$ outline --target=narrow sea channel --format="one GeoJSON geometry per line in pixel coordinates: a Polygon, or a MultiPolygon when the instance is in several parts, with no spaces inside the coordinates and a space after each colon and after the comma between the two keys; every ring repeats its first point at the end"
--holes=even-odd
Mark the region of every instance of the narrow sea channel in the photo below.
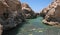
{"type": "Polygon", "coordinates": [[[60,28],[56,27],[49,26],[42,23],[43,18],[42,17],[38,17],[34,19],[27,19],[27,22],[23,24],[25,25],[20,26],[22,25],[17,26],[16,28],[9,31],[3,34],[6,35],[60,35],[60,28]]]}

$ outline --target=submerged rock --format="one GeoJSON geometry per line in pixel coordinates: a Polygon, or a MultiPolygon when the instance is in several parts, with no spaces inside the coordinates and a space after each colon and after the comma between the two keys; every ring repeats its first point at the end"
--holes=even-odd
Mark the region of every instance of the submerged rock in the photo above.
{"type": "MultiPolygon", "coordinates": [[[[60,0],[55,0],[55,1],[51,3],[48,7],[49,7],[51,8],[47,10],[49,11],[46,10],[46,12],[44,11],[43,10],[42,15],[45,15],[44,18],[43,22],[46,24],[51,25],[60,25],[60,0]]],[[[45,9],[44,8],[44,10],[45,10],[45,9]]]]}
{"type": "Polygon", "coordinates": [[[28,7],[30,6],[26,3],[22,3],[22,9],[25,14],[25,16],[27,19],[30,18],[35,18],[36,16],[34,12],[31,8],[32,7],[28,7]]]}

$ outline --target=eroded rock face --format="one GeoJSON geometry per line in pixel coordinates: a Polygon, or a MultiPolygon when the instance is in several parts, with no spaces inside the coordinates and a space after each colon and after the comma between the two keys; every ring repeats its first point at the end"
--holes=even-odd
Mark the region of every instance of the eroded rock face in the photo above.
{"type": "MultiPolygon", "coordinates": [[[[42,21],[46,24],[51,25],[60,25],[60,0],[55,0],[55,1],[51,3],[48,7],[50,8],[48,9],[47,7],[48,11],[45,9],[43,9],[47,11],[45,12],[46,11],[41,12],[44,13],[45,17],[44,15],[44,20],[42,21]]],[[[43,15],[43,14],[42,13],[42,15],[43,15]]]]}
{"type": "Polygon", "coordinates": [[[45,19],[45,15],[46,16],[49,11],[50,13],[50,9],[51,11],[54,7],[54,10],[57,6],[57,2],[52,2],[49,6],[45,8],[40,12],[40,16],[44,17],[45,19]]]}
{"type": "Polygon", "coordinates": [[[19,24],[23,22],[24,20],[25,22],[25,20],[22,9],[21,4],[19,0],[0,0],[0,24],[3,25],[3,29],[5,30],[10,29],[17,26],[19,24]]]}
{"type": "Polygon", "coordinates": [[[6,0],[0,0],[0,17],[5,11],[6,13],[6,8],[9,7],[5,1],[6,0]]]}
{"type": "Polygon", "coordinates": [[[40,13],[40,16],[44,17],[44,19],[49,10],[49,7],[46,7],[48,8],[44,8],[40,13]]]}
{"type": "Polygon", "coordinates": [[[22,9],[25,14],[25,17],[28,18],[35,18],[35,14],[33,10],[32,11],[31,7],[28,7],[30,6],[26,3],[22,3],[22,9]]]}

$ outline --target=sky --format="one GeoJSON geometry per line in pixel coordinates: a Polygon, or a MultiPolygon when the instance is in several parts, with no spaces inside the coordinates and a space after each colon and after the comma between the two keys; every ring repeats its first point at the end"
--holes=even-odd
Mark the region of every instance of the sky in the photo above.
{"type": "Polygon", "coordinates": [[[38,13],[44,8],[48,6],[52,1],[53,0],[20,0],[21,3],[27,3],[32,9],[34,11],[38,13]]]}

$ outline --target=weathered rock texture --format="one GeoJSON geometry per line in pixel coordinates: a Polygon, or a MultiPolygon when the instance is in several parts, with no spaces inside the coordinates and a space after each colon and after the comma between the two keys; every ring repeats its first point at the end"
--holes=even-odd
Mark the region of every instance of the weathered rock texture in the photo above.
{"type": "Polygon", "coordinates": [[[19,24],[23,22],[24,20],[25,22],[25,18],[23,13],[21,4],[19,0],[0,0],[0,23],[3,27],[4,30],[7,30],[17,26],[19,24]]]}
{"type": "MultiPolygon", "coordinates": [[[[46,15],[51,9],[51,12],[53,8],[54,9],[57,7],[57,3],[56,2],[52,2],[49,6],[45,8],[40,12],[40,16],[44,17],[44,19],[46,15]]],[[[53,10],[53,11],[54,11],[55,10],[53,10]]]]}
{"type": "Polygon", "coordinates": [[[23,21],[25,21],[25,18],[23,13],[21,4],[19,0],[0,0],[0,23],[1,25],[0,25],[0,34],[2,34],[2,32],[3,30],[8,30],[10,29],[17,26],[18,24],[22,23],[23,21]],[[1,29],[1,27],[4,29],[1,29]],[[3,26],[3,27],[2,27],[3,26]]]}
{"type": "Polygon", "coordinates": [[[44,17],[43,23],[44,21],[45,24],[52,25],[60,25],[60,0],[56,0],[50,4],[47,8],[43,9],[41,13],[39,14],[43,17],[44,17]]]}
{"type": "Polygon", "coordinates": [[[0,23],[2,28],[4,29],[1,29],[0,27],[1,31],[0,29],[0,34],[1,34],[3,30],[8,30],[12,28],[17,26],[19,24],[25,21],[25,18],[35,18],[36,16],[36,15],[32,9],[30,8],[28,4],[24,3],[21,4],[19,0],[0,0],[0,23]],[[4,27],[2,27],[2,26],[3,26],[4,27]]]}
{"type": "Polygon", "coordinates": [[[0,23],[0,35],[2,35],[3,29],[3,27],[0,23]]]}
{"type": "Polygon", "coordinates": [[[26,3],[22,3],[22,9],[25,14],[25,17],[28,18],[35,18],[36,16],[34,12],[31,8],[32,7],[28,7],[30,6],[26,3]]]}

